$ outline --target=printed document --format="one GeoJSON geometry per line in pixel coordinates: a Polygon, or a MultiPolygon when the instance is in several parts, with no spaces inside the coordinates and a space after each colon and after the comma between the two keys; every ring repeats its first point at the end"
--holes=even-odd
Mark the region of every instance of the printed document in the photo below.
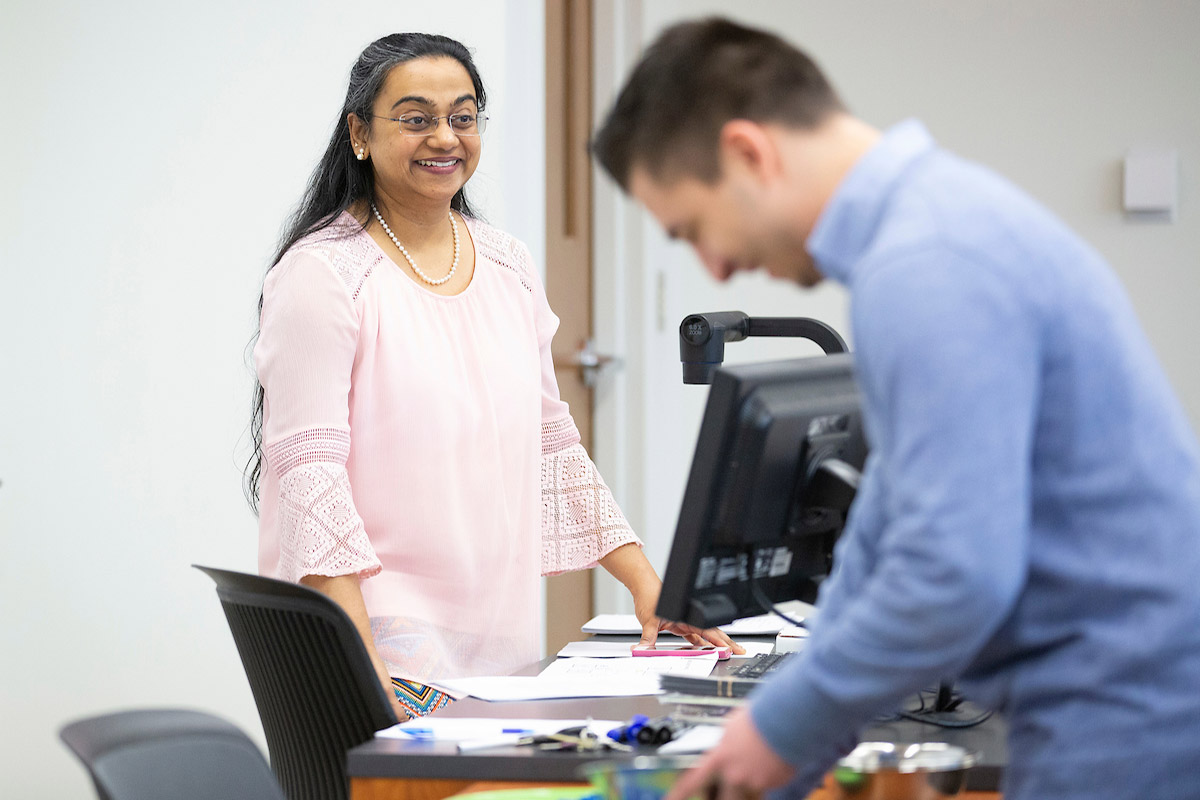
{"type": "Polygon", "coordinates": [[[667,673],[702,677],[711,674],[716,662],[716,653],[704,656],[665,658],[559,658],[536,677],[514,676],[475,677],[438,681],[438,685],[488,701],[502,701],[592,697],[632,696],[660,694],[659,675],[667,673]]]}

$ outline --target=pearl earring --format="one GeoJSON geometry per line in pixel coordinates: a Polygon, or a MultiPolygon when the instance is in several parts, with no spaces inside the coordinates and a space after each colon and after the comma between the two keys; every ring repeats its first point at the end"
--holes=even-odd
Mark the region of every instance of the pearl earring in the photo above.
{"type": "Polygon", "coordinates": [[[357,157],[360,161],[365,159],[365,155],[364,150],[360,147],[357,154],[357,157]]]}

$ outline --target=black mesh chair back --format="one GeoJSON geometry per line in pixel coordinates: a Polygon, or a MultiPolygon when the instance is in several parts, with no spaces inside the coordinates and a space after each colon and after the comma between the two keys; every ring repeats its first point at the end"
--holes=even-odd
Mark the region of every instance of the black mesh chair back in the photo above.
{"type": "Polygon", "coordinates": [[[119,712],[87,718],[66,725],[59,736],[87,767],[101,800],[218,800],[286,800],[259,748],[237,727],[208,713],[176,709],[150,709],[119,712]]]}
{"type": "Polygon", "coordinates": [[[389,701],[375,673],[366,650],[350,618],[333,600],[320,593],[300,585],[259,576],[195,565],[216,582],[219,596],[256,702],[268,745],[271,765],[289,800],[337,800],[348,797],[346,754],[350,748],[373,738],[374,732],[397,723],[389,701]]]}

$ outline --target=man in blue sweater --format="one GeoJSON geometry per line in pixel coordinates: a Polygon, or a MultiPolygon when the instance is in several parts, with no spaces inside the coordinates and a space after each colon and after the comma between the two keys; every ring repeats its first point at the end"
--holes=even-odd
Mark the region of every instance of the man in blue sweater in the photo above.
{"type": "Polygon", "coordinates": [[[882,133],[847,113],[819,70],[805,55],[774,36],[716,19],[671,28],[645,53],[598,134],[593,147],[604,168],[676,237],[690,242],[715,278],[758,267],[808,287],[827,277],[850,289],[855,356],[871,456],[818,604],[822,610],[806,651],[764,685],[728,723],[724,738],[670,796],[681,799],[715,775],[727,785],[803,796],[876,715],[894,710],[911,692],[951,679],[974,701],[1004,711],[1011,729],[1004,788],[1005,798],[1200,798],[1200,455],[1192,432],[1119,284],[1101,258],[1045,209],[995,174],[939,149],[921,124],[911,120],[882,133]]]}

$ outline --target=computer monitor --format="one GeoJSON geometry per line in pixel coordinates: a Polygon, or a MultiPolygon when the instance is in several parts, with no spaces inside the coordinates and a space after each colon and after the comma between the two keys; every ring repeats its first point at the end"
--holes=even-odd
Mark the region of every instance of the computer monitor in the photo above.
{"type": "Polygon", "coordinates": [[[789,600],[814,601],[820,581],[830,573],[834,543],[841,532],[867,453],[851,355],[835,355],[725,367],[715,371],[657,607],[658,617],[707,628],[766,611],[771,605],[789,600]]]}

